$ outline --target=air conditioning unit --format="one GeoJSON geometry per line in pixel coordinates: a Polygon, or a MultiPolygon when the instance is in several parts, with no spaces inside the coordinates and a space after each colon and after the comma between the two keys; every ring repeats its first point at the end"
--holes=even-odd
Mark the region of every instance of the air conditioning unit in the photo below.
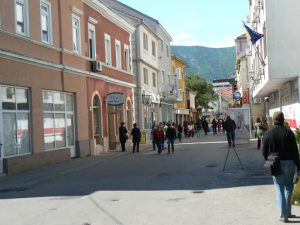
{"type": "Polygon", "coordinates": [[[261,98],[254,98],[253,101],[255,104],[260,104],[262,102],[261,98]]]}
{"type": "Polygon", "coordinates": [[[97,61],[92,61],[92,71],[102,71],[102,65],[101,61],[95,60],[97,61]]]}

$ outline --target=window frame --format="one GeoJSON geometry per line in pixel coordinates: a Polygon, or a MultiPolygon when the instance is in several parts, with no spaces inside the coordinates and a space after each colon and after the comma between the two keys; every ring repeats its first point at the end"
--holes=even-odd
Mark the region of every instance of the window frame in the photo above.
{"type": "Polygon", "coordinates": [[[112,63],[111,50],[111,38],[109,34],[106,33],[104,34],[105,38],[104,37],[105,44],[104,42],[105,50],[105,61],[106,65],[110,65],[111,67],[112,63]],[[107,40],[109,44],[109,46],[107,46],[107,40]],[[109,47],[109,49],[106,48],[109,47]]]}
{"type": "Polygon", "coordinates": [[[94,25],[90,23],[88,23],[88,50],[89,58],[95,60],[96,60],[96,50],[97,52],[96,43],[96,30],[95,25],[94,25]],[[91,38],[92,42],[92,49],[93,47],[92,51],[93,51],[91,54],[90,38],[90,31],[94,32],[93,33],[93,37],[91,38]]]}
{"type": "Polygon", "coordinates": [[[15,0],[15,5],[14,3],[15,11],[15,32],[18,34],[29,37],[30,33],[29,32],[29,13],[28,0],[15,0]],[[17,11],[17,4],[19,4],[23,6],[23,12],[22,10],[23,16],[23,26],[24,32],[18,32],[18,28],[17,11]]]}
{"type": "Polygon", "coordinates": [[[40,10],[41,22],[41,40],[43,43],[52,44],[52,12],[51,3],[46,0],[41,0],[40,3],[40,10]],[[44,14],[46,17],[48,32],[48,41],[44,41],[43,38],[42,18],[42,17],[44,14]],[[47,7],[48,11],[47,15],[46,16],[42,10],[42,6],[45,5],[47,7]]]}
{"type": "Polygon", "coordinates": [[[80,17],[74,14],[72,14],[72,46],[73,52],[78,53],[76,54],[81,54],[81,34],[80,17]],[[76,37],[78,49],[74,49],[74,35],[73,31],[74,27],[74,21],[77,20],[78,22],[78,26],[76,30],[77,30],[76,35],[76,37]]]}
{"type": "MultiPolygon", "coordinates": [[[[51,92],[51,93],[53,100],[52,105],[53,103],[53,109],[51,110],[45,110],[43,107],[43,119],[45,119],[44,114],[48,113],[49,114],[53,114],[54,128],[53,128],[55,131],[55,115],[58,114],[64,114],[65,128],[65,133],[66,131],[65,138],[65,146],[63,147],[56,147],[56,140],[54,140],[54,148],[46,148],[45,145],[45,127],[43,123],[43,127],[44,148],[45,151],[53,151],[69,147],[74,147],[75,149],[76,141],[76,124],[75,117],[76,119],[75,104],[75,95],[71,93],[66,92],[62,92],[53,90],[49,90],[43,89],[42,92],[43,97],[42,99],[44,105],[44,93],[47,92],[51,92]],[[64,110],[57,110],[55,109],[54,98],[54,93],[56,93],[63,94],[64,98],[64,110]],[[68,115],[71,115],[73,119],[73,141],[74,145],[69,145],[68,140],[68,134],[67,123],[68,115]],[[72,96],[73,98],[72,107],[73,111],[68,110],[67,107],[67,95],[72,96]]],[[[55,132],[54,134],[54,138],[56,136],[55,132]]]]}
{"type": "Polygon", "coordinates": [[[152,55],[155,59],[157,54],[156,51],[157,53],[156,48],[156,44],[154,40],[152,40],[152,55]]]}
{"type": "Polygon", "coordinates": [[[148,69],[144,67],[143,70],[144,84],[148,85],[149,83],[148,73],[148,69]]]}
{"type": "MultiPolygon", "coordinates": [[[[15,119],[17,131],[15,132],[18,132],[18,114],[24,114],[24,113],[28,114],[28,126],[29,146],[29,151],[25,153],[20,153],[20,146],[16,146],[17,148],[17,154],[11,155],[6,156],[4,150],[5,149],[1,150],[3,154],[2,157],[3,159],[6,158],[16,157],[25,155],[29,155],[32,154],[32,131],[31,133],[32,127],[32,118],[31,95],[31,91],[29,88],[17,86],[4,85],[0,85],[0,89],[1,93],[0,98],[0,102],[1,106],[0,107],[2,115],[0,116],[3,120],[3,118],[4,113],[12,113],[15,115],[15,119]],[[15,104],[15,108],[13,109],[3,109],[2,104],[3,104],[2,93],[2,88],[5,88],[3,87],[13,88],[14,90],[15,99],[14,100],[15,104]],[[17,105],[17,101],[16,90],[19,89],[27,90],[27,92],[28,110],[22,109],[19,110],[17,105]]],[[[3,130],[1,130],[0,132],[2,136],[3,134],[3,130]]],[[[1,136],[3,142],[3,138],[5,137],[1,136]]],[[[1,122],[3,127],[3,121],[2,121],[1,122]]],[[[16,139],[18,135],[19,134],[17,134],[16,139]]],[[[4,146],[4,141],[3,144],[4,146]]]]}
{"type": "Polygon", "coordinates": [[[152,72],[152,81],[153,87],[157,87],[157,74],[154,72],[152,72]]]}
{"type": "Polygon", "coordinates": [[[124,58],[125,70],[128,72],[130,72],[130,55],[129,46],[125,44],[124,45],[124,58]],[[127,51],[127,55],[126,53],[127,51]]]}
{"type": "Polygon", "coordinates": [[[170,49],[168,44],[166,44],[166,53],[167,57],[170,57],[170,49]]]}
{"type": "Polygon", "coordinates": [[[115,39],[115,46],[116,62],[116,68],[121,70],[122,68],[122,60],[121,53],[122,51],[121,46],[121,42],[119,40],[115,39]]]}
{"type": "Polygon", "coordinates": [[[144,31],[143,33],[143,48],[147,53],[148,51],[148,36],[144,31]]]}

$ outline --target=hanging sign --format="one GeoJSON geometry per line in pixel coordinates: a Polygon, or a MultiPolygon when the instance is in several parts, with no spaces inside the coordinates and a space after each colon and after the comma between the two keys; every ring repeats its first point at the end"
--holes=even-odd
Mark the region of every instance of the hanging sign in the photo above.
{"type": "Polygon", "coordinates": [[[109,105],[116,106],[124,104],[125,100],[124,98],[124,94],[120,92],[114,92],[107,94],[107,104],[109,105]]]}

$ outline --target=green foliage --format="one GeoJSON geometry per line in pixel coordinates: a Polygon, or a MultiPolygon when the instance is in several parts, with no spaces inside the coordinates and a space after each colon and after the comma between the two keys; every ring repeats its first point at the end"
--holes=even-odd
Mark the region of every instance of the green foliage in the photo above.
{"type": "Polygon", "coordinates": [[[300,129],[298,128],[296,128],[295,133],[295,137],[297,144],[300,144],[300,129]]]}
{"type": "Polygon", "coordinates": [[[227,76],[232,75],[235,71],[236,56],[236,52],[235,47],[223,48],[210,48],[199,46],[171,46],[172,55],[174,54],[188,63],[189,67],[186,69],[186,73],[195,72],[200,73],[208,82],[212,82],[214,79],[223,78],[227,76]]]}
{"type": "Polygon", "coordinates": [[[213,86],[211,83],[207,83],[207,81],[198,73],[193,73],[193,72],[188,74],[185,78],[185,80],[186,86],[196,93],[195,101],[197,106],[201,106],[205,109],[209,109],[209,107],[208,103],[210,102],[218,99],[218,95],[213,91],[213,86]]]}

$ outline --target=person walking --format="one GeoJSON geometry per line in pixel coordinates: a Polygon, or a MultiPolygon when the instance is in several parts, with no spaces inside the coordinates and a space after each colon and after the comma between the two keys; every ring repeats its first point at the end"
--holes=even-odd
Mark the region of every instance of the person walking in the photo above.
{"type": "Polygon", "coordinates": [[[154,133],[156,129],[156,125],[155,124],[152,126],[151,133],[151,137],[152,141],[153,151],[157,150],[156,149],[156,141],[155,143],[154,133]]]}
{"type": "Polygon", "coordinates": [[[226,130],[228,145],[229,149],[231,146],[235,147],[235,133],[236,125],[235,121],[230,118],[230,116],[227,116],[226,120],[224,124],[225,130],[226,130]]]}
{"type": "Polygon", "coordinates": [[[183,129],[180,123],[177,128],[178,134],[178,139],[181,143],[182,141],[182,135],[183,129]]]}
{"type": "Polygon", "coordinates": [[[170,154],[170,144],[172,149],[172,154],[174,154],[174,141],[176,137],[176,131],[174,127],[169,124],[168,123],[168,127],[166,132],[166,136],[168,147],[168,154],[170,154]]]}
{"type": "Polygon", "coordinates": [[[127,134],[128,132],[125,126],[124,122],[122,122],[120,127],[119,128],[119,140],[121,144],[121,148],[124,153],[125,150],[125,144],[128,138],[128,134],[127,134]]]}
{"type": "Polygon", "coordinates": [[[281,174],[277,176],[273,176],[273,180],[275,188],[276,193],[277,205],[280,211],[280,220],[284,222],[289,222],[288,218],[294,217],[296,216],[291,214],[291,198],[294,186],[293,180],[296,170],[299,177],[300,173],[300,165],[298,149],[296,141],[294,134],[291,130],[284,127],[284,114],[281,112],[275,112],[273,115],[274,126],[270,130],[265,133],[263,141],[262,152],[264,159],[267,160],[269,155],[275,155],[279,157],[280,161],[281,170],[281,174]]]}
{"type": "Polygon", "coordinates": [[[198,121],[195,125],[196,135],[197,138],[199,138],[201,133],[201,125],[198,121]]]}
{"type": "Polygon", "coordinates": [[[154,132],[154,136],[156,143],[158,151],[158,154],[160,154],[162,150],[162,142],[164,139],[164,134],[161,126],[157,126],[157,128],[154,132]]]}
{"type": "Polygon", "coordinates": [[[268,123],[267,125],[266,120],[261,121],[259,117],[256,120],[255,125],[254,123],[255,130],[255,134],[258,140],[257,141],[257,149],[260,149],[261,145],[264,135],[268,129],[268,123]]]}
{"type": "Polygon", "coordinates": [[[205,133],[205,135],[207,135],[208,129],[208,123],[205,117],[204,116],[202,123],[202,127],[205,133]]]}
{"type": "Polygon", "coordinates": [[[217,134],[217,122],[215,118],[212,120],[212,122],[213,134],[217,134]]]}
{"type": "Polygon", "coordinates": [[[131,132],[133,145],[133,152],[134,154],[136,149],[136,152],[139,152],[139,143],[141,139],[141,133],[139,128],[138,128],[136,123],[134,123],[133,126],[133,128],[131,132]]]}

